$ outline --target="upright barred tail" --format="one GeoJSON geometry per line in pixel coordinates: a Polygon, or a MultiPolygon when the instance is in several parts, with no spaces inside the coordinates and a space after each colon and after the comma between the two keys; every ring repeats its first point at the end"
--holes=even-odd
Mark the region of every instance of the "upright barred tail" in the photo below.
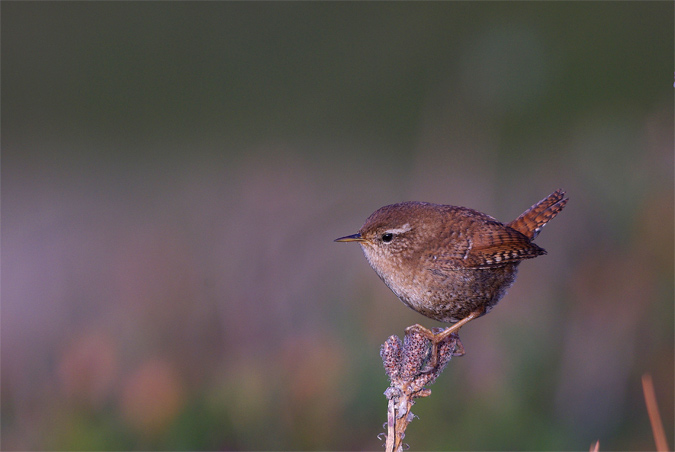
{"type": "Polygon", "coordinates": [[[543,227],[562,210],[568,201],[563,190],[559,189],[544,199],[535,204],[527,210],[516,219],[506,225],[525,235],[531,240],[535,238],[543,227]]]}

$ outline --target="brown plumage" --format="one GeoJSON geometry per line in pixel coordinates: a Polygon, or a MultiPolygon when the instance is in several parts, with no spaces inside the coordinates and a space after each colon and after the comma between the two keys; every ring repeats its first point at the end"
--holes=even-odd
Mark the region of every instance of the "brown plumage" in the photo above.
{"type": "Polygon", "coordinates": [[[564,191],[558,190],[529,209],[512,222],[504,224],[490,216],[468,208],[419,202],[406,202],[385,206],[374,212],[356,234],[336,239],[341,242],[355,241],[359,243],[372,268],[403,303],[427,317],[449,323],[460,322],[441,334],[446,338],[448,330],[456,331],[463,324],[490,311],[504,295],[515,279],[519,262],[545,254],[545,250],[532,242],[543,226],[560,212],[567,202],[564,191]]]}

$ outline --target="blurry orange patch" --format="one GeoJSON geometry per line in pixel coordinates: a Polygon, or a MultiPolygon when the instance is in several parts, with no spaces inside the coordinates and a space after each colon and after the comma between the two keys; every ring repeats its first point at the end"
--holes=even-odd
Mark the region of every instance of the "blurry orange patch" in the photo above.
{"type": "Polygon", "coordinates": [[[99,407],[110,394],[118,369],[118,358],[117,351],[110,337],[100,333],[95,332],[82,334],[73,343],[69,345],[59,363],[58,372],[61,391],[68,397],[95,408],[99,407]]]}
{"type": "Polygon", "coordinates": [[[344,373],[343,369],[345,362],[344,352],[336,343],[311,337],[295,337],[287,341],[284,345],[281,352],[281,361],[285,367],[290,381],[288,387],[289,393],[294,401],[298,403],[306,403],[311,399],[325,397],[326,394],[334,391],[344,373]]]}
{"type": "Polygon", "coordinates": [[[339,343],[326,337],[306,336],[297,336],[288,339],[282,346],[279,354],[280,372],[285,390],[283,396],[284,416],[283,421],[293,444],[302,449],[327,449],[327,445],[337,440],[336,432],[341,430],[336,426],[343,417],[345,397],[343,386],[346,378],[346,355],[339,343]]]}
{"type": "Polygon", "coordinates": [[[182,407],[184,398],[184,392],[174,368],[168,363],[160,360],[153,360],[145,363],[128,378],[124,386],[121,401],[121,410],[126,421],[134,428],[146,434],[151,435],[162,433],[176,417],[182,407]]]}

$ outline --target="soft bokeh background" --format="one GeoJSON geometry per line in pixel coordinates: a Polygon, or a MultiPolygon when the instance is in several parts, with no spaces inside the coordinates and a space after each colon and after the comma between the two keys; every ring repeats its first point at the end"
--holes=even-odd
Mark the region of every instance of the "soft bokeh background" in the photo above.
{"type": "Polygon", "coordinates": [[[378,354],[383,340],[414,323],[437,326],[399,303],[370,269],[357,246],[333,243],[334,238],[355,232],[374,209],[399,200],[420,200],[470,206],[507,222],[558,187],[568,190],[570,204],[537,238],[550,254],[522,265],[518,281],[495,311],[461,330],[466,356],[453,360],[432,389],[432,396],[419,402],[405,440],[418,450],[586,450],[598,438],[602,450],[642,450],[654,448],[640,383],[641,374],[651,372],[671,447],[673,443],[673,2],[197,3],[2,2],[2,450],[298,449],[381,450],[387,383],[378,354]]]}

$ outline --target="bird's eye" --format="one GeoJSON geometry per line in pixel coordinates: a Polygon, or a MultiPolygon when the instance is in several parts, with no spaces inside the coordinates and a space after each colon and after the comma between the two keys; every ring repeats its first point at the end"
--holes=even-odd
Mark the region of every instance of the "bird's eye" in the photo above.
{"type": "Polygon", "coordinates": [[[383,242],[387,243],[391,242],[393,238],[393,234],[391,233],[384,233],[381,238],[383,242]]]}

